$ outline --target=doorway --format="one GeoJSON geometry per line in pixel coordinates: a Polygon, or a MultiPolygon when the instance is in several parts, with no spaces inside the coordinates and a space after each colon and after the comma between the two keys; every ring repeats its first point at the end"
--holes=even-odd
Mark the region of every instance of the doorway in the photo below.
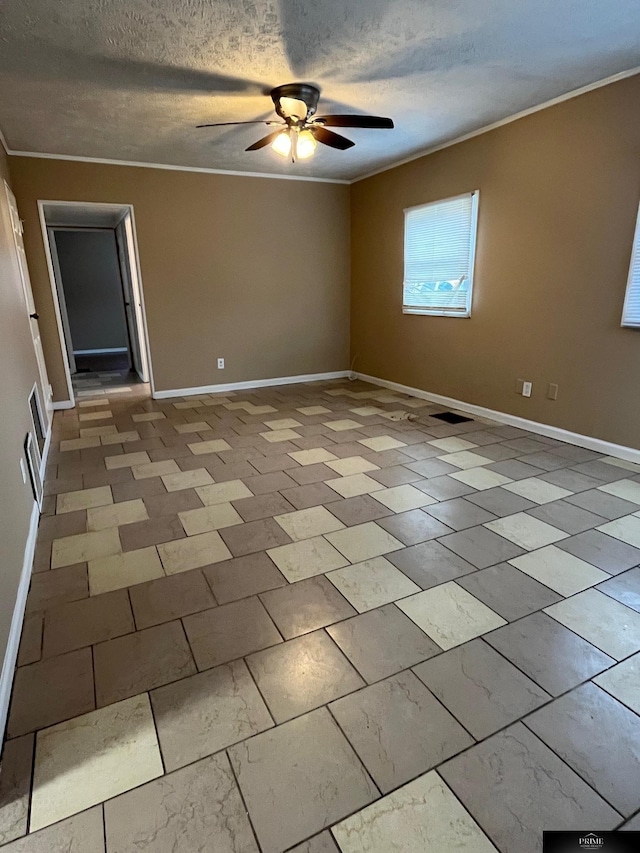
{"type": "Polygon", "coordinates": [[[38,201],[39,209],[67,381],[69,402],[59,407],[74,406],[76,396],[85,396],[106,386],[122,386],[150,382],[153,387],[133,212],[131,205],[38,201]]]}

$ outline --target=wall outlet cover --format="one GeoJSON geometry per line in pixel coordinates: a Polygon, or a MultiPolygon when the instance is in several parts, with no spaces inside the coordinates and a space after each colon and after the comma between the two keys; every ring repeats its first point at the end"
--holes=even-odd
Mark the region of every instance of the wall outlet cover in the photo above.
{"type": "Polygon", "coordinates": [[[218,369],[224,369],[225,365],[225,361],[224,358],[219,358],[218,357],[217,362],[218,369]]]}
{"type": "Polygon", "coordinates": [[[547,394],[547,398],[551,400],[557,400],[558,394],[558,384],[554,383],[549,383],[548,388],[547,394]]]}
{"type": "Polygon", "coordinates": [[[525,381],[523,382],[522,391],[522,395],[525,397],[530,397],[532,392],[532,383],[529,381],[525,381]]]}

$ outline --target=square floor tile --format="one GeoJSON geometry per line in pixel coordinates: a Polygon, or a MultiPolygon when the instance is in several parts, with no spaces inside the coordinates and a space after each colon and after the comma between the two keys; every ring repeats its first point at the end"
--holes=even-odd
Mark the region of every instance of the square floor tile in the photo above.
{"type": "Polygon", "coordinates": [[[629,479],[621,479],[617,481],[598,486],[599,490],[615,496],[624,500],[640,505],[640,483],[629,479]]]}
{"type": "Polygon", "coordinates": [[[141,695],[75,718],[39,732],[37,737],[30,830],[35,831],[164,774],[148,697],[141,695]]]}
{"type": "Polygon", "coordinates": [[[275,644],[283,642],[281,636],[260,601],[256,597],[244,599],[196,614],[185,617],[183,622],[190,645],[199,670],[204,670],[235,659],[275,644]]]}
{"type": "Polygon", "coordinates": [[[285,639],[289,639],[315,630],[355,615],[356,611],[349,605],[345,599],[324,576],[317,576],[263,593],[261,599],[268,612],[285,639]]]}
{"type": "Polygon", "coordinates": [[[433,696],[412,672],[404,672],[331,703],[330,708],[342,730],[355,748],[359,756],[383,793],[387,792],[435,766],[452,755],[473,744],[473,739],[433,696]]]}
{"type": "Polygon", "coordinates": [[[572,494],[569,490],[561,488],[552,484],[535,477],[532,477],[504,485],[505,489],[519,495],[524,498],[538,504],[543,504],[562,499],[572,494]]]}
{"type": "Polygon", "coordinates": [[[594,684],[586,684],[530,715],[526,721],[528,727],[624,816],[629,817],[640,808],[640,755],[638,751],[640,740],[640,717],[621,704],[594,684]]]}
{"type": "Polygon", "coordinates": [[[606,594],[636,611],[640,613],[640,566],[621,574],[617,577],[612,578],[597,586],[598,590],[606,594]]]}
{"type": "Polygon", "coordinates": [[[52,547],[51,568],[55,569],[73,565],[89,560],[119,553],[121,550],[121,546],[117,528],[107,528],[100,531],[78,534],[53,540],[52,547]]]}
{"type": "Polygon", "coordinates": [[[351,526],[379,519],[385,517],[390,517],[393,515],[391,511],[382,505],[369,495],[364,495],[345,499],[338,499],[331,502],[328,506],[329,511],[343,522],[346,526],[351,526]]]}
{"type": "Polygon", "coordinates": [[[508,621],[513,621],[552,604],[560,600],[560,596],[544,585],[507,563],[502,563],[467,575],[458,579],[457,583],[508,621]]]}
{"type": "Polygon", "coordinates": [[[549,695],[481,639],[476,639],[414,667],[414,672],[476,739],[482,739],[524,716],[550,699],[549,695]]]}
{"type": "Polygon", "coordinates": [[[59,494],[57,495],[56,513],[61,514],[96,507],[104,506],[113,503],[113,498],[110,486],[102,486],[95,488],[82,490],[59,494]]]}
{"type": "Polygon", "coordinates": [[[167,773],[198,759],[220,751],[233,744],[273,726],[273,721],[244,662],[240,660],[229,663],[156,689],[150,694],[158,735],[167,773]]]}
{"type": "Polygon", "coordinates": [[[303,466],[307,466],[337,460],[336,456],[325,448],[319,447],[287,453],[291,458],[299,464],[303,466]]]}
{"type": "Polygon", "coordinates": [[[397,540],[374,522],[369,522],[364,524],[358,525],[327,535],[326,539],[336,548],[352,563],[359,562],[399,550],[405,546],[397,540]]]}
{"type": "Polygon", "coordinates": [[[467,500],[493,514],[500,517],[517,513],[529,509],[535,508],[536,504],[519,496],[505,490],[504,487],[496,487],[467,495],[467,500]]]}
{"type": "Polygon", "coordinates": [[[146,628],[206,609],[214,607],[216,603],[204,577],[200,571],[192,571],[150,581],[130,588],[129,595],[138,629],[146,628]]]}
{"type": "Polygon", "coordinates": [[[549,545],[538,550],[526,553],[509,561],[515,567],[564,596],[569,596],[602,582],[610,576],[586,562],[560,549],[553,545],[549,545]]]}
{"type": "Polygon", "coordinates": [[[243,523],[243,519],[230,503],[221,503],[178,513],[182,525],[186,534],[191,536],[243,523]]]}
{"type": "Polygon", "coordinates": [[[320,630],[291,640],[263,651],[256,652],[247,658],[247,663],[276,723],[281,723],[362,687],[364,682],[326,632],[320,630]]]}
{"type": "Polygon", "coordinates": [[[342,650],[367,682],[374,682],[407,668],[440,652],[440,648],[410,619],[392,603],[326,628],[329,634],[342,650]]]}
{"type": "Polygon", "coordinates": [[[234,501],[244,498],[253,497],[253,492],[240,480],[231,480],[224,482],[220,482],[213,485],[205,486],[196,488],[196,492],[205,506],[234,501]]]}
{"type": "Polygon", "coordinates": [[[348,498],[371,493],[383,490],[384,486],[366,475],[367,474],[354,474],[352,475],[326,480],[326,485],[345,498],[348,498]]]}
{"type": "Polygon", "coordinates": [[[544,613],[534,613],[486,636],[486,641],[506,657],[550,694],[558,695],[583,682],[613,665],[614,660],[544,613]]]}
{"type": "Polygon", "coordinates": [[[15,673],[7,731],[9,737],[13,738],[92,710],[95,706],[93,672],[91,652],[90,648],[85,648],[18,668],[15,673]]]}
{"type": "Polygon", "coordinates": [[[490,489],[504,485],[511,482],[510,478],[492,471],[487,470],[481,467],[477,467],[450,473],[451,477],[477,490],[483,490],[490,489]]]}
{"type": "Polygon", "coordinates": [[[381,799],[334,826],[332,831],[340,846],[341,853],[390,853],[393,849],[407,853],[450,853],[455,850],[461,853],[496,853],[496,849],[473,819],[435,771],[431,771],[381,799]]]}
{"type": "Polygon", "coordinates": [[[375,492],[373,497],[381,503],[393,511],[398,513],[427,506],[436,502],[434,498],[409,484],[404,484],[375,492]]]}
{"type": "Polygon", "coordinates": [[[293,510],[293,506],[279,494],[275,492],[234,501],[233,505],[244,521],[251,521],[258,520],[284,514],[293,510]]]}
{"type": "Polygon", "coordinates": [[[322,537],[317,537],[270,549],[266,552],[290,583],[346,566],[349,562],[345,557],[322,537]]]}
{"type": "Polygon", "coordinates": [[[537,519],[526,513],[517,513],[514,515],[506,516],[487,523],[483,525],[488,529],[513,542],[526,550],[533,550],[551,544],[567,537],[567,533],[537,519]]]}
{"type": "Polygon", "coordinates": [[[380,519],[378,523],[380,526],[404,544],[410,546],[445,535],[453,530],[422,510],[417,509],[380,519]]]}
{"type": "Polygon", "coordinates": [[[322,708],[229,748],[229,754],[263,853],[278,853],[317,833],[367,804],[378,797],[378,792],[346,739],[326,709],[322,708]]]}
{"type": "Polygon", "coordinates": [[[601,532],[628,544],[636,548],[640,548],[640,518],[635,515],[627,516],[606,523],[596,528],[601,532]]]}
{"type": "Polygon", "coordinates": [[[223,604],[270,590],[287,584],[286,580],[265,552],[257,552],[213,565],[205,568],[204,573],[218,603],[223,604]]]}
{"type": "Polygon", "coordinates": [[[132,500],[95,508],[88,508],[87,513],[87,531],[96,531],[111,527],[115,527],[141,521],[147,520],[148,516],[146,508],[142,499],[132,500]]]}
{"type": "Polygon", "coordinates": [[[622,659],[640,650],[640,614],[597,590],[589,589],[564,601],[559,602],[545,609],[546,613],[607,654],[618,660],[622,659]]]}
{"type": "Polygon", "coordinates": [[[162,577],[164,572],[155,547],[150,547],[88,561],[89,590],[92,596],[162,577]]]}
{"type": "Polygon", "coordinates": [[[51,609],[47,613],[43,641],[43,654],[44,658],[57,655],[131,632],[135,630],[129,599],[126,591],[118,591],[108,594],[63,604],[51,609]]]}
{"type": "Polygon", "coordinates": [[[98,644],[93,648],[96,689],[96,698],[98,707],[110,704],[195,673],[196,669],[181,623],[176,621],[153,627],[98,644]]]}
{"type": "Polygon", "coordinates": [[[81,563],[50,571],[46,567],[32,575],[26,610],[27,614],[43,611],[67,601],[79,600],[88,597],[88,584],[86,563],[81,563]]]}
{"type": "Polygon", "coordinates": [[[291,440],[292,439],[302,437],[300,433],[290,428],[275,430],[267,432],[261,432],[260,436],[268,442],[271,443],[278,443],[291,440]]]}
{"type": "Polygon", "coordinates": [[[485,465],[491,463],[491,459],[474,452],[466,450],[456,452],[437,457],[442,461],[461,469],[469,469],[485,465]]]}
{"type": "Polygon", "coordinates": [[[445,763],[438,771],[460,800],[503,853],[538,853],[541,849],[542,831],[550,827],[566,830],[584,830],[584,826],[596,826],[602,830],[613,829],[620,821],[619,815],[552,751],[519,722],[445,763]]]}
{"type": "Polygon", "coordinates": [[[421,588],[383,557],[376,557],[329,573],[327,577],[349,602],[361,613],[419,592],[421,588]]]}
{"type": "Polygon", "coordinates": [[[335,461],[327,461],[327,466],[341,476],[345,476],[379,470],[378,466],[360,456],[353,456],[340,459],[335,459],[335,461]]]}
{"type": "Polygon", "coordinates": [[[574,555],[611,574],[617,574],[630,568],[640,564],[640,550],[620,541],[597,530],[590,530],[571,537],[559,543],[558,547],[574,555]]]}
{"type": "Polygon", "coordinates": [[[378,436],[372,438],[362,439],[358,439],[358,442],[373,451],[378,452],[390,450],[407,446],[404,442],[400,441],[389,436],[378,436]]]}
{"type": "Polygon", "coordinates": [[[597,676],[592,680],[597,684],[636,713],[640,715],[640,654],[636,654],[597,676]]]}
{"type": "Polygon", "coordinates": [[[435,504],[427,508],[425,512],[457,531],[476,526],[495,519],[495,515],[461,497],[435,504]]]}
{"type": "Polygon", "coordinates": [[[604,522],[603,518],[582,508],[569,503],[563,499],[538,506],[529,511],[530,515],[570,534],[578,534],[604,522]]]}
{"type": "Polygon", "coordinates": [[[364,425],[351,419],[341,419],[343,420],[329,421],[324,423],[323,425],[337,432],[349,430],[356,430],[362,427],[364,425]]]}
{"type": "Polygon", "coordinates": [[[387,559],[424,590],[442,583],[455,579],[471,572],[475,572],[475,567],[436,541],[428,541],[388,554],[387,559]]]}
{"type": "Polygon", "coordinates": [[[344,524],[323,506],[319,506],[280,515],[274,517],[275,522],[287,533],[291,540],[296,541],[315,537],[344,528],[344,524]]]}
{"type": "Polygon", "coordinates": [[[303,407],[295,409],[302,414],[308,416],[320,415],[321,414],[330,413],[331,410],[323,406],[310,406],[306,407],[303,407]]]}
{"type": "Polygon", "coordinates": [[[289,543],[290,538],[272,517],[229,527],[222,529],[220,534],[224,542],[233,556],[240,556],[272,548],[289,543]]]}
{"type": "Polygon", "coordinates": [[[614,519],[634,512],[637,508],[636,504],[630,502],[601,491],[596,488],[573,495],[565,500],[571,503],[603,517],[610,519],[614,519]]]}
{"type": "Polygon", "coordinates": [[[449,649],[505,624],[505,620],[454,582],[448,582],[398,602],[397,606],[443,649],[449,649]]]}
{"type": "Polygon", "coordinates": [[[522,548],[518,545],[484,526],[478,526],[445,536],[440,539],[440,543],[468,562],[481,569],[507,560],[523,553],[522,548]]]}
{"type": "Polygon", "coordinates": [[[291,488],[286,488],[281,491],[282,496],[297,509],[303,509],[319,505],[333,502],[338,499],[335,491],[327,486],[324,482],[317,482],[291,488]]]}
{"type": "Polygon", "coordinates": [[[470,450],[475,447],[477,447],[477,445],[470,441],[456,437],[449,437],[446,438],[429,441],[428,444],[439,450],[449,453],[453,453],[465,450],[470,450]]]}
{"type": "Polygon", "coordinates": [[[191,536],[187,538],[161,544],[156,547],[166,574],[173,574],[204,566],[231,558],[231,553],[218,532],[214,531],[191,536]]]}
{"type": "Polygon", "coordinates": [[[216,851],[241,851],[245,853],[259,853],[227,756],[221,753],[115,798],[105,804],[106,838],[110,853],[129,853],[133,841],[138,851],[149,851],[205,850],[214,843],[216,851]]]}

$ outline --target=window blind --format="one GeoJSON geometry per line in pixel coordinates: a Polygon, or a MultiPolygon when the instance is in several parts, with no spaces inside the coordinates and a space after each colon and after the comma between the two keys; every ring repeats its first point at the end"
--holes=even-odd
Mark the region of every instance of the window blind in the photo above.
{"type": "Polygon", "coordinates": [[[628,280],[625,300],[623,309],[622,326],[640,328],[640,209],[637,219],[628,280]]]}
{"type": "Polygon", "coordinates": [[[405,214],[403,309],[406,313],[446,314],[464,316],[470,315],[477,220],[478,191],[408,209],[405,214]]]}

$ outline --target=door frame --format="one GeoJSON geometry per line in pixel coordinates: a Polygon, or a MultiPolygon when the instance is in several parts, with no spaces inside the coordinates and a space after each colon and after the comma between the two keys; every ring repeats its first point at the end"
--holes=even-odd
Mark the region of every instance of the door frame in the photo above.
{"type": "MultiPolygon", "coordinates": [[[[126,204],[38,199],[37,203],[43,242],[58,333],[59,342],[68,390],[68,400],[54,403],[54,408],[72,408],[76,405],[67,350],[53,260],[48,235],[48,228],[55,227],[48,224],[46,220],[45,206],[96,208],[104,209],[109,208],[116,212],[121,211],[123,216],[130,216],[132,245],[127,247],[130,261],[135,261],[135,266],[132,270],[132,277],[137,278],[137,287],[139,299],[139,312],[135,312],[140,346],[145,350],[148,375],[152,396],[155,390],[142,277],[140,263],[134,209],[133,204],[126,204]]],[[[81,223],[78,227],[84,227],[81,223]]]]}

